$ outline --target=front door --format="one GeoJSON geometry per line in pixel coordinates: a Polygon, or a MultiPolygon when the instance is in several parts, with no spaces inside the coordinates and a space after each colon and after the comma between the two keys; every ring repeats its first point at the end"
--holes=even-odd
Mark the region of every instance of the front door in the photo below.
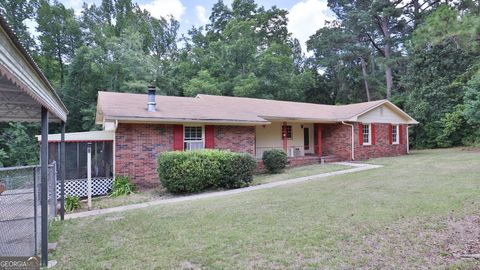
{"type": "Polygon", "coordinates": [[[309,150],[310,141],[309,136],[309,128],[305,128],[303,129],[304,131],[304,150],[309,150]]]}

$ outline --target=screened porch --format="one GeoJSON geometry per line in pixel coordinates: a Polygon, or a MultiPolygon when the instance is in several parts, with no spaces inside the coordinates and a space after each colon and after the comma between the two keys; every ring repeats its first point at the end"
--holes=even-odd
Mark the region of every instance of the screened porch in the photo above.
{"type": "MultiPolygon", "coordinates": [[[[65,133],[65,165],[66,169],[65,176],[65,195],[75,195],[81,197],[87,196],[87,160],[88,146],[91,150],[91,167],[92,189],[92,195],[106,195],[111,190],[114,174],[114,152],[113,148],[114,132],[98,131],[93,131],[89,132],[65,133]]],[[[49,162],[58,161],[60,156],[60,147],[59,134],[51,134],[49,137],[49,162]]]]}

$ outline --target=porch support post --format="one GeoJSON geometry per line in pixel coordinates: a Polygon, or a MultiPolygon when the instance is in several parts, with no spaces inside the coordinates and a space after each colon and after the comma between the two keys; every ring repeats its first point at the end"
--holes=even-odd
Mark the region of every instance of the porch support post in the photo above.
{"type": "Polygon", "coordinates": [[[65,207],[64,209],[65,197],[65,173],[66,175],[65,166],[65,122],[61,122],[61,132],[60,153],[60,160],[59,164],[60,168],[60,185],[61,205],[60,210],[61,220],[64,220],[64,213],[65,207]]]}
{"type": "Polygon", "coordinates": [[[42,107],[41,112],[41,144],[40,161],[41,169],[40,173],[41,185],[41,263],[45,268],[48,264],[48,206],[47,202],[48,198],[48,146],[48,110],[44,107],[42,107]]]}
{"type": "Polygon", "coordinates": [[[317,147],[316,152],[318,156],[322,156],[323,149],[322,146],[322,131],[321,124],[316,124],[317,132],[317,137],[316,139],[317,143],[317,147]]]}
{"type": "Polygon", "coordinates": [[[288,144],[287,127],[287,122],[283,122],[282,129],[283,148],[284,150],[287,154],[288,156],[288,144]]]}

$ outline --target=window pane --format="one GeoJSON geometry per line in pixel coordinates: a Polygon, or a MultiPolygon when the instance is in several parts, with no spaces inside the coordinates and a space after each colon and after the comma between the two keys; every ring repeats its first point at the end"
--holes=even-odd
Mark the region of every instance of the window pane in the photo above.
{"type": "Polygon", "coordinates": [[[370,125],[363,125],[363,142],[368,144],[369,142],[370,144],[370,125]]]}
{"type": "Polygon", "coordinates": [[[202,139],[202,127],[185,127],[185,141],[197,141],[195,140],[201,141],[202,139]]]}
{"type": "Polygon", "coordinates": [[[399,142],[397,141],[398,137],[398,125],[393,125],[392,128],[392,141],[395,143],[399,142]]]}

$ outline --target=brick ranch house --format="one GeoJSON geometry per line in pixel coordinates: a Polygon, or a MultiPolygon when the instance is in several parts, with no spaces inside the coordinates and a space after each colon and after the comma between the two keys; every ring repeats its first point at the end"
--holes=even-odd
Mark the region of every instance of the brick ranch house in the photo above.
{"type": "Polygon", "coordinates": [[[156,159],[157,155],[164,151],[186,151],[207,148],[228,150],[247,153],[260,160],[264,151],[271,149],[282,149],[287,153],[291,165],[299,165],[341,160],[361,160],[377,157],[401,155],[408,153],[408,126],[419,123],[388,100],[382,100],[346,105],[327,105],[248,98],[205,95],[201,94],[195,97],[155,96],[155,88],[149,88],[148,95],[127,93],[99,92],[97,106],[96,122],[103,126],[104,131],[113,133],[113,172],[117,175],[128,175],[133,182],[141,187],[153,187],[159,184],[156,159]]]}

